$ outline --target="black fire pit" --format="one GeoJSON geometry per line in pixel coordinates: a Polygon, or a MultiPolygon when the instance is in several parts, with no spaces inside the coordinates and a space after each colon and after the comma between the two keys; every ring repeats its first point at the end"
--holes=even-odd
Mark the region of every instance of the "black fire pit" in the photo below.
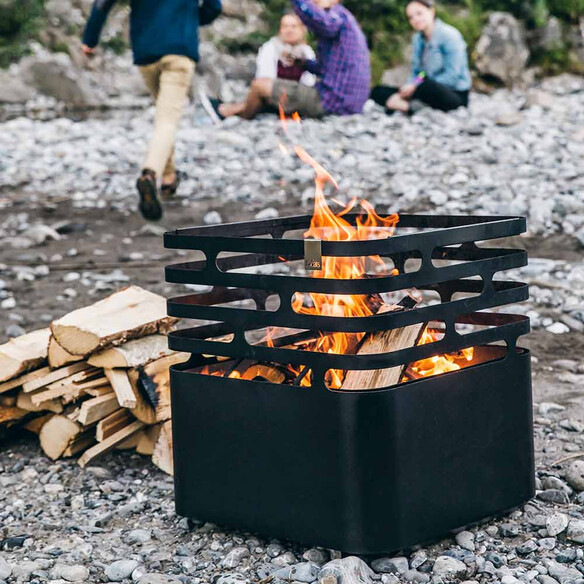
{"type": "Polygon", "coordinates": [[[167,312],[173,316],[204,321],[194,328],[171,333],[170,348],[192,353],[190,361],[171,369],[176,509],[181,515],[352,553],[381,554],[431,540],[455,529],[519,506],[534,495],[530,352],[517,347],[517,338],[530,331],[527,317],[484,311],[527,299],[527,285],[495,279],[498,272],[527,265],[526,252],[513,249],[494,249],[488,241],[520,234],[527,228],[523,218],[401,215],[395,236],[382,240],[306,243],[301,236],[311,223],[308,216],[179,230],[165,234],[165,247],[202,252],[206,259],[167,267],[168,282],[212,286],[213,290],[170,299],[167,312]],[[442,323],[443,337],[436,342],[383,354],[345,355],[319,353],[291,347],[291,340],[329,333],[387,331],[430,321],[442,323]],[[433,303],[398,312],[355,318],[300,315],[291,308],[297,292],[352,295],[395,293],[414,288],[436,297],[433,303]],[[474,363],[457,371],[368,391],[329,390],[325,382],[327,370],[372,370],[404,366],[438,354],[452,353],[475,346],[474,363]],[[321,257],[361,257],[376,255],[393,264],[400,274],[343,280],[314,277],[302,267],[317,268],[321,257]],[[311,375],[312,387],[226,377],[231,369],[243,361],[290,365],[311,375]],[[284,327],[290,334],[271,343],[253,341],[255,333],[267,327],[284,327]]]}

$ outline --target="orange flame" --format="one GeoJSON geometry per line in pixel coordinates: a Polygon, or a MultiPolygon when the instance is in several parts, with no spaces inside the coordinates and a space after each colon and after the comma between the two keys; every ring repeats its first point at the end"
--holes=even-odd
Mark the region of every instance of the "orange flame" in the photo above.
{"type": "MultiPolygon", "coordinates": [[[[434,356],[417,362],[411,365],[410,368],[417,376],[424,377],[428,377],[438,375],[449,372],[460,370],[463,366],[455,361],[470,362],[474,359],[474,348],[468,348],[463,350],[458,354],[447,354],[434,356]]],[[[440,339],[441,333],[428,327],[427,326],[422,335],[418,345],[422,345],[435,342],[440,339]]]]}
{"type": "MultiPolygon", "coordinates": [[[[355,198],[338,213],[333,212],[326,201],[325,188],[329,184],[338,189],[338,184],[331,174],[301,147],[296,144],[293,148],[298,158],[313,168],[315,172],[315,194],[314,211],[309,230],[305,233],[303,237],[331,241],[350,241],[386,238],[392,236],[399,219],[397,213],[384,218],[378,215],[371,204],[364,200],[359,201],[355,198]],[[365,213],[357,217],[354,226],[342,217],[359,208],[365,213]]],[[[370,297],[357,295],[338,295],[311,293],[296,293],[291,306],[295,312],[302,314],[344,317],[364,317],[374,315],[376,311],[370,297]]],[[[373,262],[377,267],[377,272],[387,275],[395,275],[399,272],[395,269],[388,270],[383,260],[378,256],[351,258],[324,256],[322,270],[313,273],[313,277],[320,278],[348,280],[364,278],[367,273],[367,262],[373,262]]],[[[334,354],[354,353],[365,333],[335,333],[322,336],[307,346],[306,350],[334,354]]],[[[337,389],[342,387],[345,372],[338,370],[332,370],[327,373],[326,380],[329,386],[337,389]]],[[[280,105],[280,115],[284,131],[287,132],[288,122],[280,105]]],[[[305,386],[312,385],[310,372],[300,383],[305,386]]],[[[300,117],[296,114],[291,117],[294,122],[300,122],[300,117]]]]}

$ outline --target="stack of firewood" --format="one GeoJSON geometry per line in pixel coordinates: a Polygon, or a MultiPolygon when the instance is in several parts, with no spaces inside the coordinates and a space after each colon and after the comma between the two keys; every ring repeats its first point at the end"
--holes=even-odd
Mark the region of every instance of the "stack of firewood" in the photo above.
{"type": "Polygon", "coordinates": [[[167,473],[172,474],[172,444],[169,375],[169,366],[185,361],[189,355],[168,351],[166,334],[176,323],[176,319],[167,317],[165,298],[132,285],[91,306],[74,311],[53,322],[49,328],[35,331],[0,345],[0,431],[18,425],[38,435],[42,449],[52,459],[80,455],[79,464],[83,467],[111,449],[133,449],[142,454],[151,455],[154,463],[167,473]]]}

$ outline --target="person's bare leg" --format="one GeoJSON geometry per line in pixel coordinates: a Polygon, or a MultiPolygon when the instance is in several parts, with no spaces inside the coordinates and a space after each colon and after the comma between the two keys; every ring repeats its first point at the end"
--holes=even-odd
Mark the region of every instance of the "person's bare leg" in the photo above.
{"type": "Polygon", "coordinates": [[[219,112],[222,116],[227,117],[236,115],[246,119],[252,119],[258,114],[271,95],[273,88],[273,80],[269,79],[255,79],[252,84],[246,100],[243,104],[221,104],[219,107],[219,112]]]}
{"type": "Polygon", "coordinates": [[[246,102],[242,102],[240,103],[225,103],[219,105],[219,113],[225,118],[239,115],[244,110],[246,106],[246,102]]]}
{"type": "Polygon", "coordinates": [[[389,98],[386,103],[386,107],[391,110],[398,111],[406,113],[409,111],[410,106],[410,102],[404,99],[397,93],[389,98]]]}

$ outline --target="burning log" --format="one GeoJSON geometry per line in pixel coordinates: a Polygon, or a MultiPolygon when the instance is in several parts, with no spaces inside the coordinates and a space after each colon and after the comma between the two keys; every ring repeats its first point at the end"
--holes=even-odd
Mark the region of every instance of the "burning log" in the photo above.
{"type": "Polygon", "coordinates": [[[68,353],[79,356],[87,356],[94,352],[122,343],[130,339],[169,330],[177,320],[166,315],[166,302],[164,298],[135,286],[130,286],[91,306],[74,311],[51,324],[51,331],[58,344],[68,353]]]}
{"type": "Polygon", "coordinates": [[[25,373],[40,366],[46,361],[50,334],[50,329],[41,329],[11,340],[0,346],[0,382],[5,382],[25,373]]]}
{"type": "Polygon", "coordinates": [[[409,365],[406,369],[404,373],[404,376],[410,381],[418,380],[423,378],[423,375],[413,369],[411,365],[409,365]]]}
{"type": "MultiPolygon", "coordinates": [[[[416,324],[401,328],[368,334],[363,340],[356,355],[368,355],[389,353],[412,347],[416,345],[424,329],[425,324],[416,324]]],[[[342,386],[342,390],[363,390],[383,388],[395,385],[402,379],[405,366],[401,365],[387,369],[348,371],[342,386]]],[[[378,314],[395,311],[396,307],[384,306],[378,314]]],[[[397,308],[399,310],[404,308],[397,308]]]]}
{"type": "Polygon", "coordinates": [[[264,381],[279,384],[284,383],[287,381],[292,381],[293,377],[290,371],[286,369],[272,365],[258,364],[254,364],[247,368],[242,375],[242,379],[249,380],[264,381]]]}

